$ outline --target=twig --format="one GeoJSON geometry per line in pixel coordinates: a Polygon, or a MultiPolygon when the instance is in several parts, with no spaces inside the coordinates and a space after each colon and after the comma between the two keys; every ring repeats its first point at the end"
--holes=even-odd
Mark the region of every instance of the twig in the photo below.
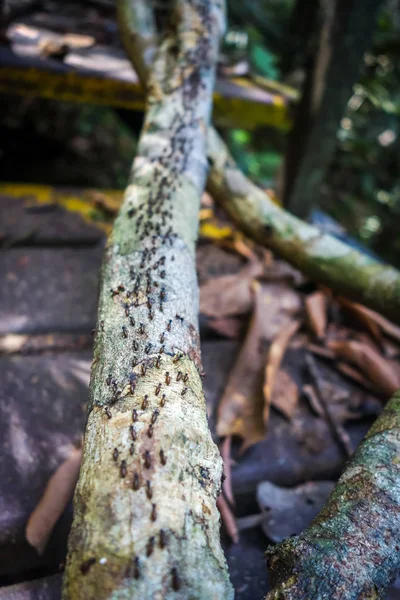
{"type": "Polygon", "coordinates": [[[319,400],[325,414],[326,419],[330,426],[335,437],[349,458],[353,454],[353,450],[350,438],[347,433],[341,425],[335,418],[325,397],[325,393],[320,382],[321,379],[315,359],[311,354],[307,353],[306,356],[306,361],[309,372],[313,380],[315,389],[319,400]]]}

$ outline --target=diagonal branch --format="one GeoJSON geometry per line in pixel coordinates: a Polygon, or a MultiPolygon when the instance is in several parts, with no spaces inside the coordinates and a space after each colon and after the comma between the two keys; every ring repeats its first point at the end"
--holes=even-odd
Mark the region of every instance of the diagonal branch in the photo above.
{"type": "Polygon", "coordinates": [[[328,598],[332,600],[353,600],[372,598],[384,598],[400,567],[399,541],[400,537],[400,390],[389,402],[348,464],[332,494],[319,514],[302,534],[285,540],[267,551],[267,565],[269,570],[272,590],[268,593],[266,600],[299,600],[328,598]]]}
{"type": "Polygon", "coordinates": [[[125,198],[108,242],[103,264],[98,317],[82,465],[74,503],[74,514],[64,586],[64,600],[127,598],[141,600],[151,598],[208,600],[233,598],[219,539],[219,517],[216,505],[221,483],[222,461],[209,432],[202,384],[198,324],[198,291],[195,269],[195,248],[200,200],[207,171],[205,148],[220,35],[223,28],[223,6],[219,0],[176,0],[171,18],[171,32],[162,43],[153,66],[148,88],[148,109],[125,198]]]}
{"type": "MultiPolygon", "coordinates": [[[[213,127],[209,127],[207,153],[210,166],[207,188],[241,230],[259,243],[272,249],[315,281],[326,285],[335,291],[382,313],[400,323],[400,272],[391,267],[381,264],[344,243],[297,218],[274,204],[266,193],[254,184],[239,170],[222,139],[213,127]]],[[[119,0],[119,11],[121,30],[127,52],[141,79],[145,83],[151,52],[149,48],[156,35],[154,19],[151,6],[144,0],[119,0]],[[145,45],[147,50],[146,56],[141,50],[145,45]],[[123,25],[129,22],[129,28],[123,25]]]]}

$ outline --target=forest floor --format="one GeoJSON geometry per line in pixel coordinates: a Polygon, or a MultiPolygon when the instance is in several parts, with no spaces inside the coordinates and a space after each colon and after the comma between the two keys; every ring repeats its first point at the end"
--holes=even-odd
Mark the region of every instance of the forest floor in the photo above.
{"type": "MultiPolygon", "coordinates": [[[[197,252],[197,267],[200,286],[200,324],[206,396],[211,429],[224,457],[226,478],[220,507],[223,522],[222,539],[237,600],[261,600],[268,588],[264,557],[266,546],[304,529],[323,504],[350,453],[357,446],[395,387],[400,387],[400,329],[376,315],[316,287],[287,264],[248,241],[215,213],[211,197],[204,196],[200,217],[200,239],[197,252]]],[[[58,600],[72,510],[70,502],[41,555],[26,540],[25,527],[52,474],[80,443],[84,427],[91,359],[92,334],[96,320],[98,280],[106,233],[120,200],[120,195],[95,191],[61,190],[1,185],[0,190],[0,239],[2,246],[0,316],[0,482],[0,559],[0,600],[58,600]]],[[[390,591],[389,600],[400,598],[400,586],[390,591]]]]}

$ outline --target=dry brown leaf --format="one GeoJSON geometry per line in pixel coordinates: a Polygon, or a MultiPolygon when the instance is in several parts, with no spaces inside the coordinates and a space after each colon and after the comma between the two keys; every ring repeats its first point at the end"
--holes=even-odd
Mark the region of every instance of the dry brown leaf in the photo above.
{"type": "Polygon", "coordinates": [[[276,337],[277,333],[290,322],[299,313],[301,306],[299,295],[289,286],[281,282],[262,285],[256,281],[253,285],[254,291],[254,310],[249,329],[240,353],[230,374],[226,388],[222,397],[218,412],[217,432],[219,436],[240,435],[243,440],[242,451],[265,437],[265,426],[263,420],[264,401],[262,392],[263,374],[267,353],[267,343],[276,337]]]}
{"type": "Polygon", "coordinates": [[[314,335],[319,339],[323,339],[325,335],[327,323],[327,296],[321,291],[317,291],[306,297],[305,304],[307,317],[310,328],[314,335]]]}
{"type": "Polygon", "coordinates": [[[225,527],[227,532],[233,543],[239,543],[239,532],[236,521],[235,517],[223,495],[220,495],[217,500],[217,506],[221,515],[221,519],[225,527]]]}
{"type": "Polygon", "coordinates": [[[299,395],[298,386],[286,370],[280,369],[277,373],[273,390],[271,404],[286,417],[290,420],[293,416],[298,404],[299,395]]]}
{"type": "Polygon", "coordinates": [[[74,449],[66,460],[62,463],[51,477],[41,498],[38,504],[30,516],[26,528],[26,538],[30,545],[34,547],[40,556],[43,552],[49,538],[56,523],[61,516],[73,495],[79,473],[82,453],[81,449],[74,449]]]}
{"type": "Polygon", "coordinates": [[[329,341],[329,346],[335,353],[337,357],[346,360],[355,365],[365,374],[367,378],[374,386],[376,390],[388,397],[394,394],[400,387],[400,368],[399,364],[384,358],[377,350],[370,345],[362,342],[349,340],[341,341],[329,341]]]}
{"type": "Polygon", "coordinates": [[[382,335],[381,330],[377,323],[368,313],[363,310],[364,306],[352,302],[346,298],[338,297],[337,299],[341,307],[350,315],[358,321],[361,325],[365,327],[372,336],[379,344],[381,347],[382,343],[382,335]]]}
{"type": "Polygon", "coordinates": [[[334,360],[335,356],[334,351],[330,350],[327,348],[310,343],[305,347],[309,350],[309,351],[316,355],[330,360],[334,360]]]}
{"type": "Polygon", "coordinates": [[[243,267],[237,274],[231,275],[226,275],[208,280],[200,289],[200,312],[210,317],[220,318],[248,313],[251,309],[253,303],[251,289],[251,284],[253,280],[261,276],[263,272],[263,265],[257,260],[251,262],[243,267]]]}
{"type": "Polygon", "coordinates": [[[342,306],[351,311],[354,316],[364,323],[368,322],[369,324],[374,323],[384,333],[398,342],[400,342],[400,328],[396,325],[378,313],[360,304],[351,302],[345,298],[339,297],[337,299],[342,306]]]}
{"type": "Polygon", "coordinates": [[[275,384],[278,372],[287,347],[291,339],[298,329],[300,325],[300,321],[294,321],[287,324],[273,341],[269,349],[267,361],[265,369],[265,376],[263,388],[263,391],[265,403],[263,413],[263,420],[266,425],[269,419],[270,407],[273,397],[275,384]]]}
{"type": "MultiPolygon", "coordinates": [[[[213,319],[208,321],[207,325],[216,332],[222,336],[231,339],[237,339],[240,335],[243,323],[243,320],[233,317],[226,317],[228,318],[213,319]]],[[[1,345],[1,339],[0,342],[1,345]]]]}
{"type": "Polygon", "coordinates": [[[374,387],[369,380],[364,377],[359,371],[350,365],[343,362],[339,362],[336,366],[339,371],[347,377],[362,386],[369,391],[373,391],[374,387]]]}

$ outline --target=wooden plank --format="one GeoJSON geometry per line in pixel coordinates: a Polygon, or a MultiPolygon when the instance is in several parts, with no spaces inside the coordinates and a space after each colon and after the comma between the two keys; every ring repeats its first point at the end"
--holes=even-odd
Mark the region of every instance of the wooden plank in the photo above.
{"type": "MultiPolygon", "coordinates": [[[[11,42],[11,48],[0,47],[0,92],[85,103],[138,110],[144,110],[144,94],[137,77],[123,51],[112,46],[96,44],[88,48],[71,48],[61,60],[42,57],[42,50],[47,42],[62,43],[63,35],[53,31],[30,25],[29,21],[11,24],[7,31],[7,35],[11,42]]],[[[220,76],[217,81],[214,99],[214,120],[221,126],[253,129],[258,126],[266,125],[285,130],[290,127],[289,106],[290,96],[257,85],[253,80],[244,78],[228,78],[220,76]]]]}

